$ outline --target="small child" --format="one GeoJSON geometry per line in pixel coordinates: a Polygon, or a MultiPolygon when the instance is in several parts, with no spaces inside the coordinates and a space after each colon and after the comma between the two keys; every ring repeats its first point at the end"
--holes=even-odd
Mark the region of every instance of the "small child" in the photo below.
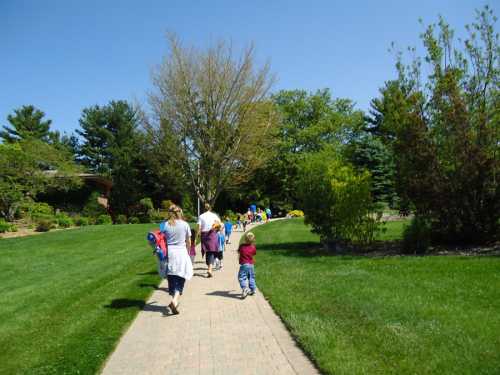
{"type": "Polygon", "coordinates": [[[218,237],[218,251],[216,257],[217,263],[216,268],[220,270],[223,268],[223,258],[225,243],[225,235],[224,235],[222,227],[221,227],[217,233],[218,237]]]}
{"type": "Polygon", "coordinates": [[[244,242],[240,245],[238,249],[239,255],[239,262],[240,266],[238,274],[238,278],[242,291],[242,299],[246,298],[247,294],[254,295],[256,291],[255,275],[254,268],[254,264],[255,262],[253,257],[256,255],[255,236],[252,232],[249,232],[244,235],[244,242]]]}
{"type": "Polygon", "coordinates": [[[242,215],[240,214],[238,214],[237,219],[236,226],[237,224],[237,229],[241,231],[243,231],[242,220],[242,215]]]}
{"type": "Polygon", "coordinates": [[[191,243],[189,251],[189,255],[191,259],[192,264],[194,264],[194,262],[196,254],[196,233],[195,229],[191,229],[191,243]]]}
{"type": "Polygon", "coordinates": [[[225,224],[224,222],[225,234],[226,244],[230,244],[230,236],[232,232],[233,226],[233,224],[229,217],[226,217],[225,224]]]}

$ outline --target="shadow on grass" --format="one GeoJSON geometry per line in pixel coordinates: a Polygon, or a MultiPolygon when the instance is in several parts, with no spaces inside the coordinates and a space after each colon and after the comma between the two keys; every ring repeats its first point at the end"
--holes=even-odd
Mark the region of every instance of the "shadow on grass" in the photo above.
{"type": "Polygon", "coordinates": [[[151,288],[155,290],[160,290],[164,291],[168,293],[168,288],[166,288],[160,287],[155,284],[149,283],[141,283],[137,285],[142,288],[151,288]]]}
{"type": "Polygon", "coordinates": [[[119,298],[112,300],[110,304],[103,306],[106,308],[121,310],[122,309],[127,309],[131,308],[144,311],[153,312],[159,312],[167,316],[168,310],[166,306],[156,305],[152,303],[147,303],[141,300],[119,298]]]}
{"type": "Polygon", "coordinates": [[[320,255],[327,256],[334,256],[338,254],[325,250],[319,243],[315,242],[302,242],[296,243],[292,242],[286,243],[266,243],[257,245],[257,251],[271,251],[276,252],[276,255],[284,255],[306,257],[312,257],[320,255]]]}
{"type": "Polygon", "coordinates": [[[239,293],[230,293],[234,291],[213,291],[215,292],[206,293],[206,295],[215,296],[224,297],[228,298],[241,299],[239,293]]]}

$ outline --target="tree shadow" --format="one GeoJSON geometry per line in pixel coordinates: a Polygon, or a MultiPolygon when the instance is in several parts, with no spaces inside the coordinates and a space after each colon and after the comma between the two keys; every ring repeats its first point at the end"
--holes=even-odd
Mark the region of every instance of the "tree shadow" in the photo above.
{"type": "Polygon", "coordinates": [[[283,243],[271,243],[257,244],[258,251],[271,251],[278,255],[283,255],[301,257],[314,257],[319,255],[326,256],[334,256],[339,254],[327,250],[322,247],[320,243],[314,242],[285,242],[283,243]]]}
{"type": "Polygon", "coordinates": [[[241,299],[240,294],[238,293],[230,293],[234,291],[232,290],[230,291],[215,291],[208,293],[206,293],[206,295],[215,296],[224,297],[228,298],[241,299]]]}
{"type": "Polygon", "coordinates": [[[193,268],[194,271],[207,270],[207,267],[196,267],[198,268],[193,268]]]}

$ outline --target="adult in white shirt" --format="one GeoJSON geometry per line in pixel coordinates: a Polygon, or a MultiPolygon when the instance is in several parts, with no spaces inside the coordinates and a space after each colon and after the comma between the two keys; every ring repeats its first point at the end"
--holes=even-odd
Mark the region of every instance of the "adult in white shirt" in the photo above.
{"type": "Polygon", "coordinates": [[[208,267],[208,278],[213,276],[212,270],[218,250],[218,240],[217,233],[214,229],[214,225],[220,225],[221,221],[218,215],[211,211],[211,206],[207,203],[205,206],[205,212],[199,216],[198,221],[197,231],[201,238],[201,247],[202,255],[206,255],[206,263],[208,267]]]}

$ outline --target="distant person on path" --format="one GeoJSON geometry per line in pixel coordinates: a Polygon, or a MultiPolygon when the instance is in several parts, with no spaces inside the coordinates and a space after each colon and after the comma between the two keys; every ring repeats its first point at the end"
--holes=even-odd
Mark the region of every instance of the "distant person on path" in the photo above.
{"type": "Polygon", "coordinates": [[[191,259],[192,264],[194,264],[194,262],[196,255],[196,233],[195,229],[191,229],[191,242],[189,250],[189,255],[191,259]]]}
{"type": "Polygon", "coordinates": [[[255,237],[252,232],[249,232],[244,235],[244,242],[240,245],[238,249],[239,255],[239,262],[240,266],[238,274],[238,278],[242,292],[242,298],[244,299],[248,294],[253,295],[256,291],[256,287],[254,267],[254,257],[256,254],[255,237]]]}
{"type": "Polygon", "coordinates": [[[193,269],[191,261],[189,257],[189,250],[191,243],[191,230],[188,223],[184,221],[181,208],[175,205],[171,205],[168,210],[167,215],[167,220],[160,225],[160,229],[166,237],[168,252],[168,268],[167,275],[169,294],[173,297],[169,305],[170,310],[175,314],[179,314],[179,299],[182,294],[186,280],[190,280],[193,275],[193,269]]]}
{"type": "Polygon", "coordinates": [[[265,209],[266,214],[267,218],[267,222],[268,221],[271,219],[272,215],[271,209],[269,207],[265,209]]]}
{"type": "Polygon", "coordinates": [[[237,228],[238,230],[243,231],[242,219],[243,215],[242,214],[238,214],[237,219],[236,225],[237,223],[237,228]]]}
{"type": "Polygon", "coordinates": [[[207,203],[205,207],[206,212],[200,215],[197,224],[198,229],[197,231],[201,239],[201,246],[202,256],[206,255],[206,263],[208,268],[207,273],[207,277],[212,277],[213,273],[212,271],[218,250],[218,241],[217,232],[213,228],[215,223],[221,223],[219,216],[211,211],[211,206],[207,203]]]}
{"type": "Polygon", "coordinates": [[[231,221],[229,217],[226,217],[224,224],[224,228],[225,234],[226,244],[230,244],[230,237],[232,232],[233,226],[233,222],[231,221]]]}
{"type": "Polygon", "coordinates": [[[217,269],[220,270],[223,268],[223,259],[225,247],[225,236],[224,231],[222,225],[218,226],[218,242],[217,263],[217,269]]]}
{"type": "Polygon", "coordinates": [[[246,230],[246,228],[249,222],[249,219],[247,214],[244,214],[243,217],[243,223],[242,221],[243,228],[244,233],[246,230]]]}

